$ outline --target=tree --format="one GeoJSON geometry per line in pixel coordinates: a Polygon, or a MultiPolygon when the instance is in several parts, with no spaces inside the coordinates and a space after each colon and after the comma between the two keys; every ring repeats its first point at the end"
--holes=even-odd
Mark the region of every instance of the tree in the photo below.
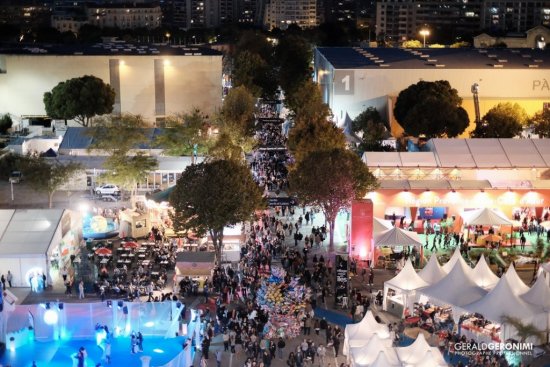
{"type": "Polygon", "coordinates": [[[303,121],[297,124],[289,131],[288,147],[297,162],[301,160],[311,152],[321,150],[343,149],[346,145],[346,140],[343,131],[328,120],[320,120],[316,121],[303,121]]]}
{"type": "Polygon", "coordinates": [[[358,115],[353,121],[352,128],[353,132],[359,136],[361,140],[360,149],[362,151],[388,151],[388,148],[382,144],[382,140],[386,138],[389,134],[388,130],[383,121],[378,111],[373,107],[369,107],[358,115]]]}
{"type": "Polygon", "coordinates": [[[334,240],[334,230],[337,213],[342,209],[349,207],[353,199],[363,198],[369,192],[377,187],[376,179],[356,154],[348,150],[342,149],[332,149],[334,150],[314,151],[310,153],[301,160],[297,164],[289,173],[289,183],[291,190],[304,204],[318,206],[322,208],[324,215],[330,226],[330,236],[329,247],[333,250],[334,240]]]}
{"type": "Polygon", "coordinates": [[[289,35],[281,38],[275,50],[276,59],[278,63],[278,67],[279,84],[286,94],[292,94],[306,81],[311,79],[311,63],[313,55],[311,46],[307,40],[299,36],[293,35],[289,35]]]}
{"type": "Polygon", "coordinates": [[[512,138],[517,136],[521,133],[523,126],[527,123],[528,117],[524,109],[519,104],[515,103],[514,104],[506,102],[507,103],[499,103],[488,111],[483,117],[480,122],[476,124],[476,128],[471,134],[472,137],[477,138],[512,138]]]}
{"type": "Polygon", "coordinates": [[[9,114],[5,114],[0,117],[0,134],[7,134],[8,130],[12,127],[13,123],[11,116],[9,114]]]}
{"type": "Polygon", "coordinates": [[[148,156],[141,152],[136,153],[138,154],[132,155],[114,154],[108,157],[104,162],[103,167],[107,171],[99,176],[105,182],[113,183],[130,192],[131,196],[135,195],[137,188],[137,183],[144,179],[147,175],[158,167],[158,162],[156,158],[148,156]]]}
{"type": "Polygon", "coordinates": [[[251,173],[248,167],[240,162],[233,160],[215,160],[189,166],[183,172],[170,196],[170,202],[174,209],[172,217],[176,231],[185,230],[191,230],[200,235],[208,233],[211,237],[215,248],[217,261],[221,261],[221,251],[223,247],[223,228],[249,219],[255,210],[264,206],[260,190],[253,180],[251,173]]]}
{"type": "Polygon", "coordinates": [[[277,81],[272,66],[259,55],[250,51],[243,51],[236,55],[234,63],[232,78],[234,86],[245,86],[254,96],[268,98],[272,98],[275,94],[277,86],[277,81]]]}
{"type": "Polygon", "coordinates": [[[38,191],[46,193],[48,197],[49,208],[52,208],[54,193],[60,189],[66,182],[72,179],[77,172],[81,170],[81,166],[76,163],[66,163],[64,164],[57,160],[51,160],[35,155],[29,155],[21,158],[21,169],[26,180],[32,188],[38,191]]]}
{"type": "Polygon", "coordinates": [[[394,109],[394,116],[408,135],[417,136],[424,134],[427,138],[440,137],[456,137],[465,131],[469,124],[467,112],[461,106],[462,100],[458,95],[457,90],[452,88],[448,81],[441,80],[433,82],[421,81],[408,87],[399,93],[394,109]]]}
{"type": "Polygon", "coordinates": [[[164,153],[173,156],[194,156],[195,152],[203,156],[208,150],[211,145],[210,126],[207,116],[203,114],[200,110],[194,108],[193,112],[174,115],[167,118],[166,123],[166,127],[156,139],[155,144],[164,149],[164,153]]]}
{"type": "Polygon", "coordinates": [[[529,119],[529,123],[534,129],[534,133],[538,135],[542,138],[546,138],[550,137],[550,109],[546,108],[541,111],[536,113],[529,119]]]}
{"type": "Polygon", "coordinates": [[[402,46],[404,48],[421,48],[423,47],[423,43],[421,42],[422,41],[414,40],[403,41],[402,46]]]}
{"type": "Polygon", "coordinates": [[[250,152],[257,143],[254,137],[255,129],[255,98],[243,85],[232,89],[226,97],[223,104],[221,111],[215,122],[219,130],[218,140],[214,142],[208,153],[218,158],[225,158],[239,156],[244,158],[244,153],[250,152]],[[236,154],[236,150],[240,150],[240,154],[236,154]]]}
{"type": "Polygon", "coordinates": [[[89,134],[93,140],[88,150],[98,149],[108,155],[103,165],[107,172],[101,175],[102,180],[111,182],[119,185],[134,195],[137,188],[137,183],[158,166],[158,161],[153,157],[147,156],[144,152],[135,151],[143,144],[153,144],[151,137],[147,135],[146,123],[141,116],[125,114],[121,116],[111,116],[99,118],[90,130],[89,134]]]}
{"type": "Polygon", "coordinates": [[[520,342],[523,343],[530,337],[536,337],[542,344],[546,339],[543,331],[539,330],[534,324],[528,323],[524,323],[520,318],[504,315],[501,321],[505,324],[512,326],[516,331],[517,336],[520,338],[520,342]]]}
{"type": "Polygon", "coordinates": [[[323,101],[321,93],[317,84],[310,80],[309,80],[302,83],[298,89],[293,93],[287,96],[286,103],[291,112],[291,116],[296,124],[298,124],[304,121],[313,121],[326,120],[331,114],[330,110],[327,104],[323,101]]]}
{"type": "Polygon", "coordinates": [[[84,126],[89,126],[91,118],[97,115],[104,115],[112,112],[115,100],[115,93],[114,89],[95,76],[87,75],[82,77],[70,79],[66,81],[61,82],[50,91],[45,93],[43,100],[47,115],[53,118],[67,120],[73,119],[84,126]]]}

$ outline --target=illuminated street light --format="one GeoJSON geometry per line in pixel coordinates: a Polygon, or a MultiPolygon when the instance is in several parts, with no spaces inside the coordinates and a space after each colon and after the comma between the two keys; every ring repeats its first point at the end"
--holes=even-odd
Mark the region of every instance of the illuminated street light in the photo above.
{"type": "Polygon", "coordinates": [[[170,39],[171,35],[168,31],[165,35],[167,39],[167,43],[170,44],[170,39]]]}
{"type": "Polygon", "coordinates": [[[423,48],[427,47],[426,46],[426,37],[430,35],[430,31],[427,29],[421,29],[419,33],[422,37],[423,35],[423,48]]]}

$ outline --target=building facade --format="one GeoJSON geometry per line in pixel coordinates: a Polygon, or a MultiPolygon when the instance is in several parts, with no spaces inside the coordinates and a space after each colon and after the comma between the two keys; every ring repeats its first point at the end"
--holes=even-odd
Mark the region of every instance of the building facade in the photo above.
{"type": "Polygon", "coordinates": [[[86,12],[89,24],[97,26],[101,28],[118,28],[122,29],[145,28],[152,29],[160,27],[162,18],[162,13],[160,5],[153,3],[133,3],[117,4],[116,4],[87,5],[86,12]]]}
{"type": "Polygon", "coordinates": [[[463,100],[463,106],[468,113],[471,121],[475,121],[475,109],[471,90],[474,83],[478,84],[481,115],[500,102],[517,102],[530,114],[541,111],[545,104],[550,102],[550,81],[548,77],[550,68],[550,54],[541,50],[509,49],[416,49],[412,50],[391,48],[318,48],[315,51],[315,63],[314,68],[315,78],[321,89],[324,100],[330,107],[339,125],[343,125],[347,118],[354,118],[368,107],[375,107],[390,124],[395,135],[402,135],[393,116],[393,106],[399,93],[411,85],[421,81],[447,80],[463,100]]]}
{"type": "Polygon", "coordinates": [[[163,120],[166,115],[188,111],[196,107],[209,114],[218,109],[221,104],[222,54],[211,49],[150,46],[121,43],[107,43],[87,47],[81,46],[59,46],[6,49],[0,49],[0,111],[16,116],[35,115],[45,115],[43,96],[60,82],[85,75],[93,75],[102,79],[113,87],[116,93],[114,109],[115,113],[125,112],[141,115],[152,123],[163,120]]]}
{"type": "Polygon", "coordinates": [[[270,0],[265,6],[264,26],[268,29],[278,28],[285,29],[291,24],[295,24],[302,28],[309,28],[319,26],[319,19],[317,13],[317,0],[296,0],[292,1],[286,0],[270,0]]]}

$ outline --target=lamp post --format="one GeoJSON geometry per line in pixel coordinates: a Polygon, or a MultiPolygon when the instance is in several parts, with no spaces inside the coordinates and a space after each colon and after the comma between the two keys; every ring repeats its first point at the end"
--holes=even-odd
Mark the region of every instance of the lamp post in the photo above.
{"type": "Polygon", "coordinates": [[[170,40],[171,34],[167,32],[165,35],[167,39],[167,43],[170,44],[170,40]]]}
{"type": "Polygon", "coordinates": [[[422,37],[423,35],[423,48],[427,47],[426,46],[426,37],[430,35],[430,31],[427,29],[421,29],[419,33],[422,37]]]}

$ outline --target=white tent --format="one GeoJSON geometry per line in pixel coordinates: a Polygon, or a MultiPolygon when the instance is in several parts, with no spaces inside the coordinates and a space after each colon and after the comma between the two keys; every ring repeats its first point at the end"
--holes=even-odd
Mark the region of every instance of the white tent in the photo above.
{"type": "Polygon", "coordinates": [[[441,366],[447,366],[446,362],[438,349],[429,345],[425,338],[423,333],[419,333],[416,340],[410,346],[396,348],[397,355],[403,366],[432,366],[436,367],[441,366]],[[429,362],[429,364],[425,364],[425,362],[429,362]]]}
{"type": "Polygon", "coordinates": [[[528,303],[542,307],[546,310],[550,310],[550,288],[547,284],[545,279],[543,275],[539,275],[535,283],[530,290],[525,293],[521,295],[521,298],[528,303]]]}
{"type": "Polygon", "coordinates": [[[433,254],[424,268],[418,272],[418,276],[426,282],[431,285],[436,283],[444,277],[447,273],[443,270],[438,261],[437,256],[433,254]]]}
{"type": "Polygon", "coordinates": [[[375,236],[374,241],[374,246],[408,246],[413,245],[422,246],[422,242],[419,236],[416,232],[410,231],[405,230],[398,227],[393,227],[390,229],[382,232],[375,236]]]}
{"type": "Polygon", "coordinates": [[[482,255],[474,268],[472,272],[472,276],[477,285],[486,289],[490,289],[494,287],[498,283],[499,279],[493,272],[490,268],[486,261],[484,256],[482,255]]]}
{"type": "MultiPolygon", "coordinates": [[[[389,357],[387,351],[380,351],[375,361],[371,364],[370,363],[370,367],[401,367],[401,364],[397,358],[397,356],[395,361],[389,357]]],[[[394,354],[395,356],[395,350],[392,349],[390,353],[394,354]]]]}
{"type": "Polygon", "coordinates": [[[387,325],[378,323],[375,319],[373,313],[369,310],[360,322],[355,324],[347,324],[344,331],[344,336],[345,336],[343,348],[343,354],[347,356],[349,348],[363,345],[375,334],[382,339],[388,339],[390,335],[387,325]]]}
{"type": "Polygon", "coordinates": [[[482,298],[488,292],[476,284],[471,275],[472,269],[463,261],[457,261],[453,268],[442,280],[435,284],[419,290],[419,293],[426,295],[436,303],[456,307],[460,307],[476,301],[482,298]]]}
{"type": "Polygon", "coordinates": [[[442,269],[446,272],[444,273],[449,273],[458,261],[462,262],[466,265],[465,260],[464,260],[460,251],[460,247],[458,246],[457,246],[453,254],[447,263],[442,266],[442,269]]]}
{"type": "Polygon", "coordinates": [[[367,342],[360,346],[350,348],[350,356],[352,361],[354,361],[354,366],[368,366],[373,363],[378,356],[379,352],[386,352],[390,360],[398,361],[396,353],[392,349],[392,340],[388,338],[389,339],[380,339],[377,335],[373,335],[367,342]]]}
{"type": "MultiPolygon", "coordinates": [[[[505,316],[515,317],[525,322],[532,322],[535,317],[542,314],[542,308],[525,302],[514,290],[507,277],[502,277],[497,284],[486,296],[479,300],[463,307],[466,311],[479,313],[487,319],[497,323],[502,323],[502,317],[505,316]]],[[[506,327],[501,327],[501,340],[505,340],[514,336],[513,331],[506,327]]]]}
{"type": "Polygon", "coordinates": [[[374,217],[373,220],[373,233],[376,234],[383,232],[392,228],[393,226],[391,222],[391,221],[374,217]]]}
{"type": "Polygon", "coordinates": [[[384,294],[383,309],[387,311],[387,301],[388,291],[390,288],[401,294],[403,298],[402,301],[404,308],[412,308],[412,303],[415,291],[419,289],[430,285],[418,275],[412,265],[410,259],[408,259],[403,268],[395,277],[385,282],[384,283],[384,294]]]}
{"type": "Polygon", "coordinates": [[[510,225],[513,223],[503,215],[504,214],[496,210],[489,208],[482,208],[461,213],[462,218],[464,219],[464,223],[468,225],[510,225]]]}
{"type": "Polygon", "coordinates": [[[503,277],[507,278],[508,281],[511,287],[515,294],[520,295],[526,293],[530,289],[521,279],[517,273],[513,264],[511,265],[510,265],[503,277]]]}

